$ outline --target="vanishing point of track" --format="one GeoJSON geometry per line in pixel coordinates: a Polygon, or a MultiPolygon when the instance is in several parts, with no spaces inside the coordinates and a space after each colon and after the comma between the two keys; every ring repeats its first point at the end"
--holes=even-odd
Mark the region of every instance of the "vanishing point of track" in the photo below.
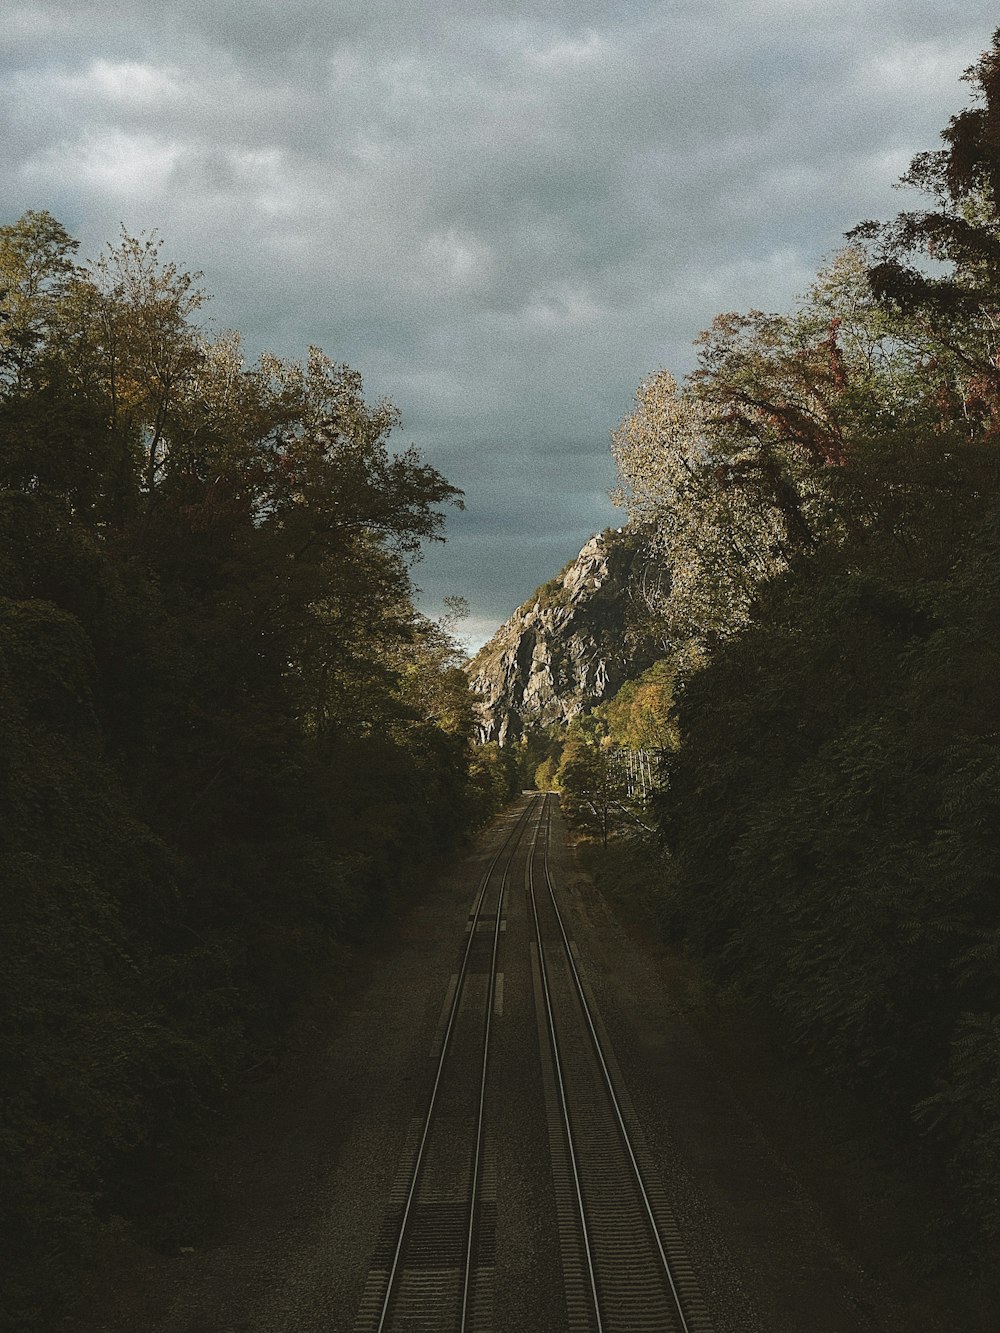
{"type": "Polygon", "coordinates": [[[567,1333],[711,1333],[711,1327],[662,1186],[644,1144],[599,1019],[589,999],[557,901],[550,865],[553,796],[530,798],[482,876],[469,918],[468,936],[436,1042],[436,1065],[426,1113],[411,1125],[403,1156],[409,1164],[397,1180],[355,1324],[355,1333],[488,1333],[492,1329],[497,1183],[494,1157],[486,1130],[491,1032],[497,997],[498,958],[513,867],[526,848],[523,885],[534,937],[530,944],[536,1020],[565,1299],[567,1333]]]}

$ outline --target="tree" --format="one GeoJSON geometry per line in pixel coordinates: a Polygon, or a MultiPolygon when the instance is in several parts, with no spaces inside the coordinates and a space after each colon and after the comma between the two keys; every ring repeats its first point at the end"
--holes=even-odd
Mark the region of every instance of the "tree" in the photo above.
{"type": "Polygon", "coordinates": [[[446,630],[415,611],[410,568],[461,494],[413,450],[394,446],[399,414],[390,402],[368,403],[360,374],[311,348],[302,364],[266,355],[248,366],[236,333],[210,339],[196,321],[204,303],[197,276],[163,260],[158,239],[125,236],[86,269],[74,264],[75,243],[49,215],[29,214],[0,237],[0,686],[0,952],[5,1022],[0,1054],[15,1094],[5,1102],[0,1130],[4,1233],[13,1236],[0,1286],[0,1324],[51,1328],[106,1214],[147,1220],[171,1168],[170,1155],[246,1067],[272,1059],[299,1004],[330,979],[351,939],[392,902],[415,890],[423,866],[508,795],[514,755],[476,766],[470,753],[471,702],[458,648],[446,630]]]}
{"type": "Polygon", "coordinates": [[[585,718],[570,725],[556,777],[567,812],[574,821],[583,826],[595,828],[606,847],[612,820],[612,812],[623,793],[610,762],[606,746],[597,738],[595,725],[585,718]]]}
{"type": "Polygon", "coordinates": [[[946,147],[916,155],[902,181],[932,196],[934,207],[903,212],[890,222],[864,222],[851,234],[872,249],[870,280],[875,295],[895,317],[905,317],[920,328],[930,347],[924,370],[930,390],[947,421],[961,419],[973,434],[984,427],[993,435],[1000,417],[1000,384],[998,324],[1000,309],[1000,224],[996,207],[1000,195],[1000,30],[985,53],[964,75],[974,90],[975,104],[952,117],[941,136],[946,147]]]}
{"type": "Polygon", "coordinates": [[[679,742],[673,714],[677,668],[673,661],[661,659],[635,680],[625,682],[611,699],[599,705],[594,711],[598,720],[605,725],[609,744],[630,750],[657,750],[676,747],[679,742]]]}
{"type": "Polygon", "coordinates": [[[656,816],[672,852],[673,929],[722,979],[776,1016],[796,1048],[856,1090],[873,1119],[942,1191],[962,1255],[974,1251],[992,1266],[998,1229],[1000,1062],[997,1057],[1000,927],[995,887],[1000,856],[997,664],[1000,525],[998,318],[1000,314],[1000,33],[970,75],[978,103],[950,121],[941,151],[916,157],[905,181],[931,193],[933,206],[856,230],[872,258],[853,246],[791,316],[723,316],[704,338],[699,368],[682,391],[695,402],[719,479],[777,512],[780,567],[758,581],[737,629],[709,641],[698,671],[681,673],[674,708],[681,739],[656,816]],[[794,492],[794,509],[783,502],[766,469],[773,465],[794,492]]]}
{"type": "Polygon", "coordinates": [[[90,299],[97,353],[103,355],[103,367],[113,426],[126,422],[140,432],[144,453],[141,488],[152,498],[161,474],[164,453],[169,446],[170,414],[183,387],[193,376],[202,361],[201,342],[190,320],[205,303],[205,293],[196,285],[201,274],[191,274],[161,260],[162,243],[155,235],[132,237],[123,230],[118,247],[109,246],[92,267],[90,299]]]}
{"type": "Polygon", "coordinates": [[[662,370],[639,385],[636,409],[619,425],[612,438],[612,451],[621,484],[613,499],[626,508],[630,524],[649,534],[651,547],[668,571],[668,584],[653,588],[649,607],[663,645],[680,655],[693,654],[708,635],[723,632],[745,618],[756,576],[761,577],[779,566],[774,551],[779,534],[774,517],[747,506],[738,487],[721,485],[716,471],[721,464],[719,441],[704,406],[690,391],[680,389],[670,373],[662,370]]]}
{"type": "Polygon", "coordinates": [[[0,229],[0,380],[9,391],[17,392],[26,388],[40,348],[51,335],[69,285],[79,272],[73,258],[79,245],[47,211],[28,211],[14,224],[0,229]]]}
{"type": "MultiPolygon", "coordinates": [[[[906,513],[924,502],[919,466],[902,478],[897,465],[898,442],[924,427],[932,433],[940,418],[927,401],[927,339],[913,319],[889,313],[871,291],[863,250],[856,243],[835,256],[791,314],[723,313],[699,339],[699,364],[682,387],[665,370],[642,382],[636,407],[611,437],[620,484],[615,500],[626,508],[630,523],[647,532],[667,572],[647,600],[663,646],[678,661],[696,667],[707,645],[745,625],[760,587],[786,570],[883,522],[905,542],[906,513]]],[[[947,439],[940,437],[937,453],[947,452],[947,439]]]]}

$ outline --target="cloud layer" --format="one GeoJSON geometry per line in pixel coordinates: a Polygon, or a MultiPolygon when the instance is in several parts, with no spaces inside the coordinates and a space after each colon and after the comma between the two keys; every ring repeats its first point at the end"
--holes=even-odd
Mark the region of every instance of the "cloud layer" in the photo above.
{"type": "Polygon", "coordinates": [[[311,341],[361,370],[374,395],[389,394],[404,411],[404,431],[467,495],[468,508],[416,572],[431,611],[448,591],[465,594],[473,607],[468,632],[477,641],[613,515],[606,495],[613,478],[606,441],[642,376],[665,364],[680,374],[692,366],[691,340],[719,309],[785,306],[855,221],[900,207],[890,188],[915,151],[936,145],[938,132],[968,98],[958,77],[988,43],[996,15],[985,0],[844,0],[671,0],[663,4],[509,3],[487,12],[449,0],[358,4],[266,1],[15,0],[6,9],[0,90],[7,133],[0,147],[8,222],[28,207],[51,209],[93,253],[119,230],[159,229],[173,258],[204,271],[218,323],[241,328],[250,347],[299,356],[311,341]]]}

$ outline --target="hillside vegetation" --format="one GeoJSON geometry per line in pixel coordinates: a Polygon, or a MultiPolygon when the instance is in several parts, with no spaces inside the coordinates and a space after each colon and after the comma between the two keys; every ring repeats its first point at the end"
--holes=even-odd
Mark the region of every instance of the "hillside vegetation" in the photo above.
{"type": "MultiPolygon", "coordinates": [[[[682,385],[663,370],[647,378],[612,441],[628,522],[648,535],[670,576],[646,598],[643,621],[662,646],[659,728],[648,734],[665,751],[665,786],[653,811],[665,856],[657,873],[663,921],[725,984],[779,1015],[790,1042],[868,1102],[871,1117],[939,1188],[964,1249],[989,1261],[1000,1234],[1000,315],[1000,34],[968,76],[975,98],[944,130],[942,148],[916,157],[904,181],[922,192],[925,204],[886,223],[863,223],[790,314],[721,314],[699,340],[699,365],[682,385]]],[[[600,715],[570,735],[560,769],[564,787],[600,788],[594,752],[635,741],[626,707],[622,719],[600,715]]]]}
{"type": "Polygon", "coordinates": [[[360,375],[312,348],[303,364],[266,357],[247,365],[236,334],[210,339],[196,321],[205,299],[196,277],[163,260],[157,240],[124,236],[89,265],[77,263],[75,242],[51,215],[32,212],[0,231],[0,984],[3,993],[0,1227],[4,1240],[0,1327],[52,1328],[101,1229],[134,1218],[167,1247],[185,1239],[168,1201],[172,1155],[243,1073],[272,1061],[301,1002],[334,982],[346,949],[420,871],[506,796],[507,770],[471,752],[472,711],[460,655],[446,632],[413,610],[408,566],[460,494],[411,450],[389,447],[399,417],[390,403],[366,403],[360,375]]]}

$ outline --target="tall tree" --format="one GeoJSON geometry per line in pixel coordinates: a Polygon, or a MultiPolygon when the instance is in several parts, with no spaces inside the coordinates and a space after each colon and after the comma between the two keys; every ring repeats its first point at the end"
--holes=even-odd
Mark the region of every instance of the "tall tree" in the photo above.
{"type": "Polygon", "coordinates": [[[964,75],[974,90],[974,104],[951,118],[941,136],[945,147],[916,155],[902,182],[931,197],[933,207],[905,211],[889,222],[865,222],[852,235],[872,248],[871,282],[874,291],[890,310],[918,324],[932,348],[924,369],[946,419],[961,418],[973,434],[985,424],[995,434],[1000,416],[1000,333],[1000,218],[996,209],[1000,194],[1000,31],[987,51],[964,75]]]}
{"type": "Polygon", "coordinates": [[[32,210],[27,212],[14,224],[0,228],[0,380],[8,390],[18,391],[24,389],[40,348],[51,334],[59,309],[71,280],[79,272],[73,258],[79,245],[50,213],[32,210]]]}

